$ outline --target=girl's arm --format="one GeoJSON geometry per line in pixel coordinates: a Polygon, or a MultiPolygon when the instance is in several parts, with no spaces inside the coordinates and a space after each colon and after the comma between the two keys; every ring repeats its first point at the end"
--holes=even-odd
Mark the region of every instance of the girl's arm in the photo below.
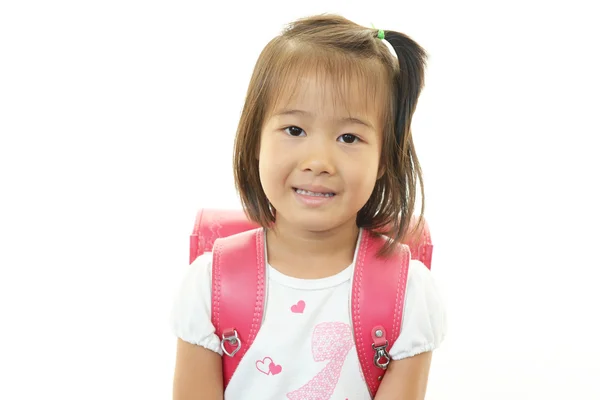
{"type": "Polygon", "coordinates": [[[222,360],[220,355],[203,347],[191,344],[178,338],[173,387],[173,400],[223,400],[222,360]]]}
{"type": "Polygon", "coordinates": [[[377,393],[375,400],[424,400],[425,396],[432,357],[432,351],[399,360],[392,361],[388,367],[377,393]]]}

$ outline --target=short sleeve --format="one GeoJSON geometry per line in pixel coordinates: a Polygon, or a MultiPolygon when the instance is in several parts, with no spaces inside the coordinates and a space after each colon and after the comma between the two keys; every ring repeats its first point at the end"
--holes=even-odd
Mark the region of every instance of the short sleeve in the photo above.
{"type": "Polygon", "coordinates": [[[222,355],[222,351],[220,347],[220,341],[215,333],[215,329],[211,321],[211,275],[212,253],[204,253],[190,264],[184,274],[179,288],[176,292],[171,314],[171,327],[174,334],[179,338],[189,343],[204,347],[222,355]]]}
{"type": "Polygon", "coordinates": [[[417,260],[411,260],[408,273],[402,325],[400,336],[393,345],[389,353],[394,361],[437,349],[444,339],[447,327],[446,312],[442,298],[431,271],[421,262],[417,260]]]}

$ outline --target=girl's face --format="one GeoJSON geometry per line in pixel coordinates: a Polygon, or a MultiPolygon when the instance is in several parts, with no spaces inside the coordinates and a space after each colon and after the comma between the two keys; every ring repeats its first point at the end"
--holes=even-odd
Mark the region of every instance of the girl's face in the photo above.
{"type": "Polygon", "coordinates": [[[348,224],[354,225],[357,213],[369,199],[379,175],[382,140],[382,121],[377,106],[364,100],[364,91],[354,84],[347,86],[341,101],[331,93],[337,93],[335,87],[315,78],[308,77],[301,81],[294,95],[288,100],[275,105],[265,120],[262,131],[259,155],[259,171],[263,190],[276,211],[277,222],[282,220],[305,231],[322,232],[348,224]]]}

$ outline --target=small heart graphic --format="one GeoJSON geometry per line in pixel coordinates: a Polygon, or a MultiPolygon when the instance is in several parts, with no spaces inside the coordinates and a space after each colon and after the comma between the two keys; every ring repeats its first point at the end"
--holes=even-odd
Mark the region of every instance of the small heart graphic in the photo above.
{"type": "Polygon", "coordinates": [[[291,311],[294,313],[303,313],[303,312],[305,308],[305,302],[302,300],[299,301],[299,302],[291,307],[291,311]]]}
{"type": "Polygon", "coordinates": [[[277,365],[272,362],[271,362],[269,366],[269,370],[271,373],[271,374],[275,375],[279,374],[282,370],[282,366],[281,365],[277,365]]]}
{"type": "Polygon", "coordinates": [[[272,364],[273,366],[273,360],[269,357],[265,357],[262,361],[257,359],[256,364],[256,368],[261,372],[267,375],[269,375],[271,371],[270,370],[272,364]]]}

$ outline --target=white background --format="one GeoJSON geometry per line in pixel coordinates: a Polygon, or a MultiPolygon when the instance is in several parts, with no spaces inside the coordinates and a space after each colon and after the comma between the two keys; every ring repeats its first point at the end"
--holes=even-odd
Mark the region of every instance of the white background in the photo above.
{"type": "Polygon", "coordinates": [[[195,1],[8,1],[0,4],[0,399],[34,399],[57,395],[62,399],[169,399],[171,392],[175,341],[168,324],[172,295],[188,259],[189,237],[198,207],[239,208],[232,181],[231,158],[233,138],[248,79],[261,48],[290,20],[313,13],[336,12],[367,26],[403,31],[418,41],[430,54],[426,83],[412,127],[425,175],[427,214],[435,240],[433,270],[447,298],[450,331],[444,345],[434,356],[427,399],[600,399],[598,256],[598,148],[600,93],[597,10],[594,1],[298,1],[210,2],[205,5],[195,1]]]}

